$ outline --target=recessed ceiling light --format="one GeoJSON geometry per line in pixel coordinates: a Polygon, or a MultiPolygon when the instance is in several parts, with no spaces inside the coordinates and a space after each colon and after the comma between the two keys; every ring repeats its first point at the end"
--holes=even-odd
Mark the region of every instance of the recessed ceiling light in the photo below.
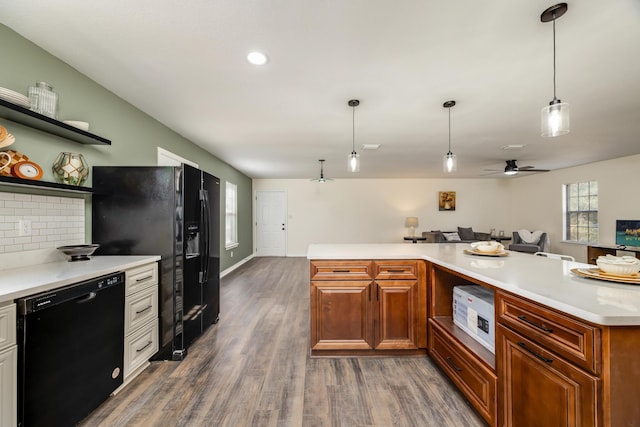
{"type": "Polygon", "coordinates": [[[267,55],[261,52],[255,51],[248,53],[247,58],[248,62],[255,65],[263,65],[267,63],[268,59],[267,55]]]}
{"type": "Polygon", "coordinates": [[[362,146],[363,150],[376,150],[380,148],[381,144],[363,144],[362,146]]]}
{"type": "Polygon", "coordinates": [[[505,150],[522,149],[523,148],[527,145],[525,144],[511,144],[513,145],[508,145],[501,147],[504,151],[505,150]]]}

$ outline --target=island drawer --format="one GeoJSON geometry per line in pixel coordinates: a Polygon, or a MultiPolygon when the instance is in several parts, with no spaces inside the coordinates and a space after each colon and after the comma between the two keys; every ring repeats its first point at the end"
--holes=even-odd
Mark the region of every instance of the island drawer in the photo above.
{"type": "Polygon", "coordinates": [[[311,262],[310,269],[310,274],[311,280],[365,280],[373,278],[373,265],[372,261],[360,260],[317,260],[311,262]]]}
{"type": "Polygon", "coordinates": [[[483,417],[489,425],[495,425],[497,410],[497,377],[495,373],[478,361],[463,347],[458,345],[435,321],[429,320],[430,339],[429,352],[432,357],[458,387],[483,417]]]}
{"type": "Polygon", "coordinates": [[[496,315],[499,322],[522,334],[534,342],[593,373],[599,374],[601,354],[601,334],[599,328],[585,323],[551,309],[502,292],[496,292],[496,315]]]}
{"type": "Polygon", "coordinates": [[[11,346],[16,343],[16,304],[10,304],[0,308],[0,350],[11,346]]]}
{"type": "Polygon", "coordinates": [[[125,271],[126,281],[126,295],[129,295],[143,289],[158,283],[158,266],[156,262],[127,270],[125,271]]]}
{"type": "Polygon", "coordinates": [[[380,280],[409,280],[418,278],[418,261],[388,260],[390,261],[374,261],[374,269],[375,279],[380,280]]]}

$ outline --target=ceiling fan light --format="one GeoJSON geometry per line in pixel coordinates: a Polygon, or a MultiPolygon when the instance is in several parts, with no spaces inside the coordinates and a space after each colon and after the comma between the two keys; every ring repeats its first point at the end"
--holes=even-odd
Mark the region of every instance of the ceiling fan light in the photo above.
{"type": "Polygon", "coordinates": [[[457,160],[456,155],[449,151],[443,158],[443,168],[444,172],[449,173],[455,172],[457,169],[457,160]]]}
{"type": "Polygon", "coordinates": [[[348,171],[353,173],[361,171],[360,170],[360,162],[359,155],[354,151],[348,155],[348,171]]]}
{"type": "Polygon", "coordinates": [[[518,174],[519,170],[515,160],[508,160],[506,161],[507,165],[505,166],[504,173],[505,175],[510,176],[518,174]]]}
{"type": "Polygon", "coordinates": [[[562,103],[560,100],[554,99],[549,105],[542,108],[541,113],[541,128],[543,137],[553,137],[563,135],[569,133],[570,129],[570,124],[569,103],[562,103]]]}

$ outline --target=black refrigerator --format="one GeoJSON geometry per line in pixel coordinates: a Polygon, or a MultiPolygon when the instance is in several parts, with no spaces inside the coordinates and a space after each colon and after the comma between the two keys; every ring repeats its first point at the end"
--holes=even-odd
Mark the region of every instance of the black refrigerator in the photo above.
{"type": "Polygon", "coordinates": [[[160,255],[160,349],[154,360],[182,360],[186,355],[188,346],[209,326],[219,320],[220,205],[220,183],[219,179],[196,168],[184,164],[178,167],[93,167],[92,225],[92,243],[101,244],[95,255],[160,255]]]}

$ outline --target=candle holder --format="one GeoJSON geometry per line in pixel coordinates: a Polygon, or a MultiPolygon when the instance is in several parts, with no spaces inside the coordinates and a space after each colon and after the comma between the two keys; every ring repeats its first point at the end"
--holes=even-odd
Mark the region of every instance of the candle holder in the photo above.
{"type": "Polygon", "coordinates": [[[55,180],[59,183],[78,186],[82,186],[89,176],[89,167],[81,153],[61,152],[56,159],[52,168],[55,180]]]}

